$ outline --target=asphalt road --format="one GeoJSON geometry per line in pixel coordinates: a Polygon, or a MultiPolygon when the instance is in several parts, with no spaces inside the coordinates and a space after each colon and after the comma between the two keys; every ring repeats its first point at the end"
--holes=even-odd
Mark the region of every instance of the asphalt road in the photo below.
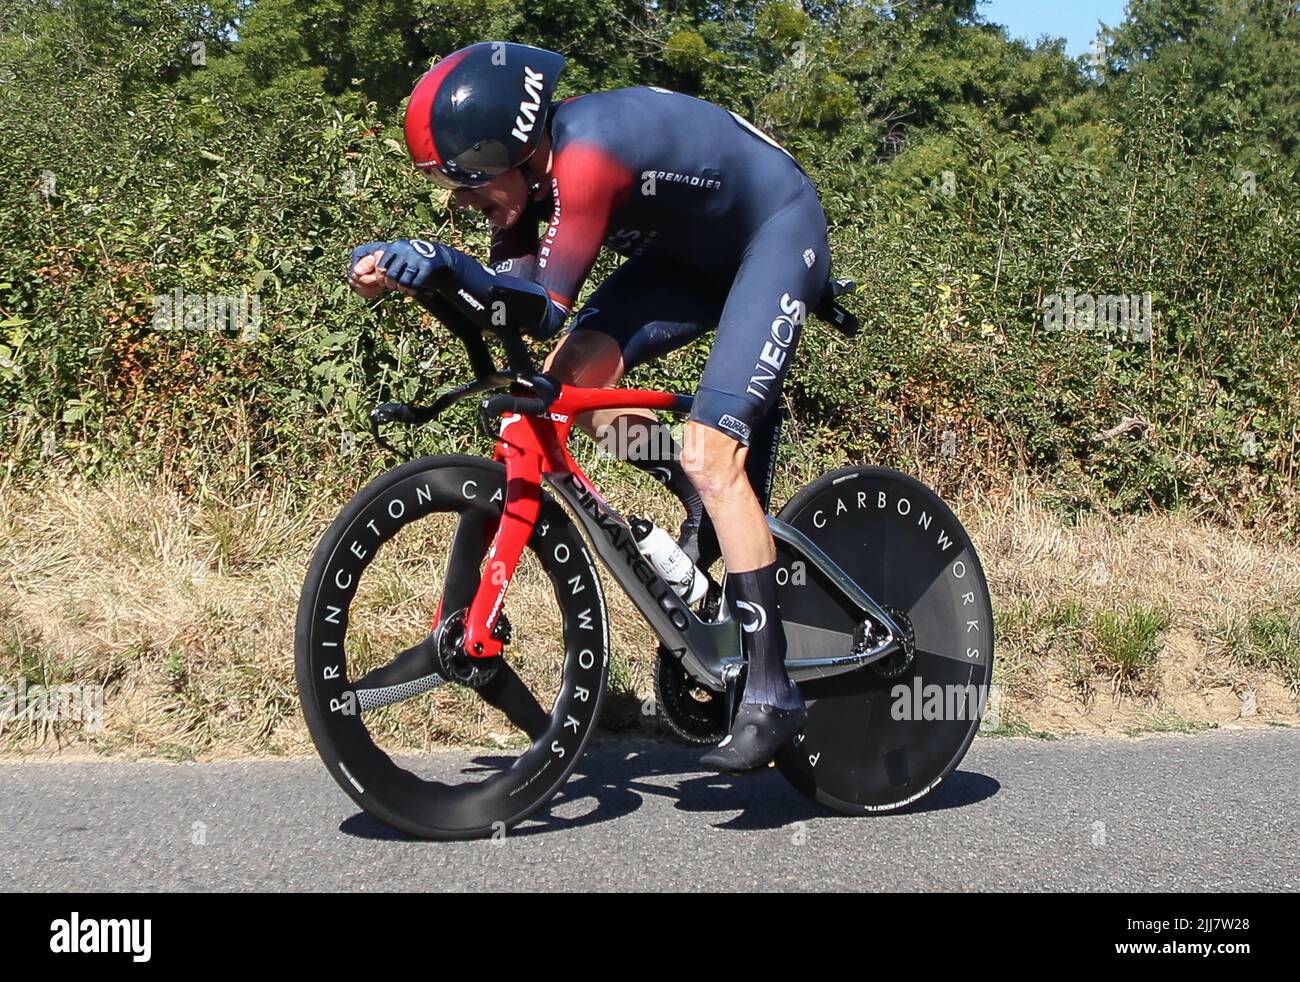
{"type": "MultiPolygon", "coordinates": [[[[800,796],[773,770],[742,780],[703,773],[696,768],[697,751],[673,745],[611,739],[596,743],[547,814],[518,828],[500,842],[430,843],[408,839],[359,812],[315,760],[173,765],[160,763],[15,764],[0,766],[0,889],[120,891],[437,890],[942,890],[1297,891],[1300,884],[1300,730],[1265,729],[1123,740],[978,739],[959,771],[910,813],[866,818],[836,816],[800,796]]],[[[473,755],[445,753],[438,762],[450,770],[473,755]]]]}

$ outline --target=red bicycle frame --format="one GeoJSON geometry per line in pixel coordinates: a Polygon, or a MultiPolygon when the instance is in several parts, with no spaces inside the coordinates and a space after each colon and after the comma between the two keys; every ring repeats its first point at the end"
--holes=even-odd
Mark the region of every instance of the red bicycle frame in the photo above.
{"type": "Polygon", "coordinates": [[[488,658],[498,656],[504,644],[491,635],[517,564],[535,528],[540,511],[542,474],[566,474],[580,482],[585,492],[604,502],[568,450],[568,442],[575,416],[597,409],[640,408],[682,412],[690,403],[689,397],[650,390],[580,387],[563,385],[545,413],[534,415],[508,414],[502,418],[493,458],[506,466],[506,487],[503,511],[487,555],[487,575],[482,579],[466,617],[464,647],[469,657],[488,658]]]}

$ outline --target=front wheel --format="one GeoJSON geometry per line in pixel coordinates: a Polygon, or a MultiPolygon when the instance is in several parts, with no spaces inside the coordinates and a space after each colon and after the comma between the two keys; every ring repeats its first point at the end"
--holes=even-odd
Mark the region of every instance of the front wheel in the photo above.
{"type": "Polygon", "coordinates": [[[460,643],[463,619],[478,588],[485,556],[503,507],[506,474],[502,465],[474,457],[446,456],[414,460],[377,477],[347,505],[320,542],[303,587],[296,631],[296,666],[303,711],[316,748],[338,784],[363,810],[397,829],[428,839],[461,839],[488,836],[517,824],[557,793],[582,754],[598,718],[608,674],[608,634],[603,594],[591,555],[566,513],[545,494],[536,528],[514,574],[497,628],[506,642],[502,657],[488,664],[466,658],[460,643]],[[487,747],[487,753],[456,769],[448,757],[420,751],[451,743],[487,747]]]}
{"type": "MultiPolygon", "coordinates": [[[[959,764],[976,734],[988,695],[993,655],[993,622],[987,584],[970,538],[948,506],[923,484],[903,473],[880,467],[853,467],[830,472],[799,491],[778,517],[806,534],[897,621],[905,634],[901,650],[884,660],[841,675],[800,683],[809,711],[805,732],[783,747],[776,759],[781,772],[804,793],[837,810],[854,814],[886,812],[905,807],[928,793],[959,764]]],[[[850,653],[863,615],[802,556],[778,541],[778,602],[792,661],[850,653]]]]}

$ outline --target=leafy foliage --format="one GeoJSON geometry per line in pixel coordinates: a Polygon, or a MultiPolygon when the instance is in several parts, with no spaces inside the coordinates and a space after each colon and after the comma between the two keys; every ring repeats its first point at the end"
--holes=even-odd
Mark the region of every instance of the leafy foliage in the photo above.
{"type": "MultiPolygon", "coordinates": [[[[13,474],[51,469],[159,471],[182,487],[284,476],[298,482],[358,481],[383,464],[363,434],[366,409],[381,399],[425,397],[466,374],[464,355],[419,307],[392,297],[373,310],[346,290],[341,274],[353,244],[417,233],[481,251],[487,231],[410,173],[400,141],[402,99],[432,58],[478,39],[508,38],[560,49],[570,60],[560,94],[642,83],[676,87],[743,112],[794,152],[817,182],[830,223],[837,273],[859,279],[863,336],[851,343],[821,325],[807,330],[789,391],[802,458],[818,465],[868,459],[924,470],[948,491],[1029,472],[1053,484],[1068,507],[1181,508],[1295,529],[1300,423],[1296,159],[1299,17],[1286,5],[1257,0],[1138,0],[1112,30],[1101,65],[1067,59],[1058,41],[1026,46],[979,18],[973,0],[861,3],[442,0],[0,0],[0,428],[13,474]],[[1149,339],[1095,329],[1049,330],[1043,304],[1064,293],[1152,297],[1149,339]],[[257,297],[262,320],[255,331],[198,331],[154,314],[179,289],[184,297],[257,297]],[[1142,424],[1107,437],[1127,417],[1142,424]]],[[[641,370],[636,382],[692,391],[709,346],[706,339],[641,370]]],[[[432,446],[459,449],[476,439],[467,408],[431,428],[432,446]]]]}

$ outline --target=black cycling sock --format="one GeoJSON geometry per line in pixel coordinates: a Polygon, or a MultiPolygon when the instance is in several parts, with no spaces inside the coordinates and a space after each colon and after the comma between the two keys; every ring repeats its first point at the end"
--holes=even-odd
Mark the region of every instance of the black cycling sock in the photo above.
{"type": "MultiPolygon", "coordinates": [[[[682,503],[687,513],[682,530],[685,535],[689,527],[698,528],[704,515],[704,506],[698,493],[681,464],[681,449],[667,425],[660,421],[652,423],[646,421],[646,438],[643,445],[654,448],[656,452],[647,454],[634,454],[632,458],[624,456],[620,458],[652,476],[671,491],[682,503]]],[[[630,441],[627,450],[633,449],[630,441]]]]}
{"type": "Polygon", "coordinates": [[[728,573],[726,581],[736,614],[742,625],[748,666],[742,703],[766,704],[779,709],[795,709],[804,704],[801,695],[789,677],[784,665],[787,649],[787,642],[776,604],[776,566],[774,562],[762,568],[742,573],[728,573]]]}

